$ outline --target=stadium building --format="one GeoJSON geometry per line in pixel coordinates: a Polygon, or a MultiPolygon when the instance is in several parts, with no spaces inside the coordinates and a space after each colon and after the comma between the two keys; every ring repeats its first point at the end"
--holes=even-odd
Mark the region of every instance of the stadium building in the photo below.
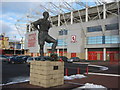
{"type": "MultiPolygon", "coordinates": [[[[120,2],[114,2],[110,3],[103,3],[103,4],[92,7],[90,7],[86,5],[86,8],[78,10],[75,10],[72,8],[71,12],[66,13],[62,14],[63,13],[53,16],[50,17],[50,21],[52,22],[53,26],[49,31],[49,34],[53,37],[58,40],[58,45],[56,49],[56,53],[60,56],[67,56],[68,58],[73,57],[80,57],[81,59],[90,60],[102,60],[107,61],[105,60],[114,61],[118,61],[120,52],[119,50],[120,38],[119,33],[120,35],[120,6],[120,2]]],[[[29,49],[32,56],[39,56],[38,36],[38,31],[36,30],[31,30],[29,26],[27,29],[27,32],[25,36],[25,49],[29,49]]],[[[45,55],[50,55],[51,51],[51,44],[46,43],[45,46],[45,55]]]]}

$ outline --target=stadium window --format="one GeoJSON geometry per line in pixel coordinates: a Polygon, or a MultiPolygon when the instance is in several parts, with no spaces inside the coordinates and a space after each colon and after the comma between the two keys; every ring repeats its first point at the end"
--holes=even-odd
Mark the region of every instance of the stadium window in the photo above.
{"type": "Polygon", "coordinates": [[[102,31],[102,28],[99,24],[99,26],[87,27],[87,31],[89,32],[93,32],[102,31]]]}
{"type": "Polygon", "coordinates": [[[68,30],[64,29],[63,29],[59,31],[59,35],[67,35],[68,34],[68,30]]]}
{"type": "MultiPolygon", "coordinates": [[[[57,46],[67,46],[66,40],[60,39],[58,39],[58,43],[57,46]]],[[[46,43],[47,48],[48,47],[51,47],[52,45],[52,43],[46,43]]]]}
{"type": "Polygon", "coordinates": [[[58,46],[67,46],[66,40],[60,39],[58,41],[58,46]]]}
{"type": "Polygon", "coordinates": [[[111,24],[105,25],[106,30],[118,30],[119,28],[119,27],[118,23],[114,23],[116,24],[111,24]]]}
{"type": "Polygon", "coordinates": [[[59,35],[63,35],[63,31],[61,31],[63,30],[59,31],[59,35]]]}
{"type": "Polygon", "coordinates": [[[102,40],[103,42],[102,37],[103,36],[97,36],[93,37],[87,37],[87,44],[102,44],[102,40]]]}
{"type": "Polygon", "coordinates": [[[111,44],[120,43],[120,39],[119,35],[115,35],[113,36],[105,36],[105,44],[111,44]]]}

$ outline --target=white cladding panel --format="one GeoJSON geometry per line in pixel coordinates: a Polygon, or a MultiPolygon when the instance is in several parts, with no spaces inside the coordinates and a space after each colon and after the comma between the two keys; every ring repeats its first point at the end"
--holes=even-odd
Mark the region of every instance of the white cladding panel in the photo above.
{"type": "Polygon", "coordinates": [[[69,53],[79,53],[84,51],[84,37],[85,37],[83,32],[82,29],[81,25],[79,24],[71,24],[73,25],[69,25],[68,40],[67,38],[68,44],[67,48],[69,53]],[[75,37],[75,42],[72,41],[72,37],[75,37]]]}

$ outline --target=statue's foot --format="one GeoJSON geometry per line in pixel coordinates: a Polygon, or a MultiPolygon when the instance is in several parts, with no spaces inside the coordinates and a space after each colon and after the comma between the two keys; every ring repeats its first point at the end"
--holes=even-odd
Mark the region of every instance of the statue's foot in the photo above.
{"type": "Polygon", "coordinates": [[[58,55],[55,53],[51,53],[50,57],[54,58],[53,59],[53,61],[57,61],[58,59],[58,55]]]}

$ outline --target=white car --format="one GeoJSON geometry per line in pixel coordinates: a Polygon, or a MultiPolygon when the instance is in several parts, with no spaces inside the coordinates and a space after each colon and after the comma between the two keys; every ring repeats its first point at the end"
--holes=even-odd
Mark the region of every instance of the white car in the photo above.
{"type": "Polygon", "coordinates": [[[28,67],[29,66],[31,61],[40,60],[40,57],[29,57],[26,62],[27,62],[28,67]]]}
{"type": "Polygon", "coordinates": [[[80,58],[78,57],[73,57],[67,60],[69,62],[80,62],[80,58]]]}
{"type": "Polygon", "coordinates": [[[37,57],[29,57],[27,60],[27,65],[30,66],[30,62],[33,61],[47,61],[48,60],[53,61],[53,58],[52,58],[48,56],[44,56],[43,60],[41,60],[41,56],[37,57]]]}
{"type": "Polygon", "coordinates": [[[66,61],[72,63],[73,61],[73,59],[69,59],[66,61]]]}

